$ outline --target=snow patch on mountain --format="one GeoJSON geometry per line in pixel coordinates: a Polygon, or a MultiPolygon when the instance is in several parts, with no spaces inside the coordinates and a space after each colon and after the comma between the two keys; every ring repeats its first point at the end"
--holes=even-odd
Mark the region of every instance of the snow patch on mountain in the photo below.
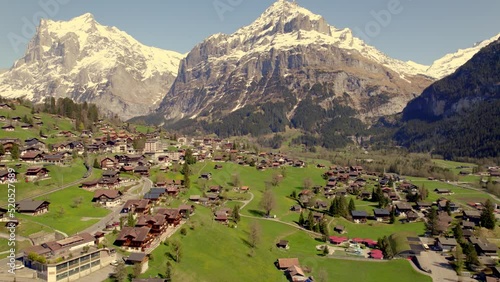
{"type": "Polygon", "coordinates": [[[500,33],[495,36],[491,38],[475,44],[472,48],[460,49],[457,52],[446,55],[440,59],[436,60],[426,72],[429,76],[438,78],[442,78],[451,74],[457,69],[463,65],[467,62],[476,54],[483,48],[500,38],[500,33]]]}
{"type": "Polygon", "coordinates": [[[0,95],[4,97],[24,97],[39,103],[47,97],[69,97],[78,102],[94,102],[107,111],[115,113],[124,118],[147,114],[153,111],[164,96],[177,76],[180,62],[186,55],[143,45],[131,36],[115,27],[101,26],[90,13],[65,21],[57,21],[42,19],[35,35],[29,43],[24,56],[16,62],[10,70],[0,74],[0,95]]]}

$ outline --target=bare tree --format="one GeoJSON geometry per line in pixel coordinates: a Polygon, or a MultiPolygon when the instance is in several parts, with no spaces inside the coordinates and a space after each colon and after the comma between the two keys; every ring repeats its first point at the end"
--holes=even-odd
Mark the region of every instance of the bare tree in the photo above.
{"type": "Polygon", "coordinates": [[[260,202],[260,206],[265,210],[267,216],[269,216],[271,211],[275,208],[276,202],[275,197],[271,190],[269,189],[267,189],[263,194],[260,202]]]}
{"type": "Polygon", "coordinates": [[[252,248],[256,248],[260,240],[261,234],[261,230],[260,225],[256,222],[255,221],[251,223],[249,233],[249,243],[252,248]]]}
{"type": "Polygon", "coordinates": [[[278,173],[274,173],[271,178],[271,182],[270,180],[271,185],[275,187],[279,185],[283,178],[283,175],[278,173]]]}
{"type": "Polygon", "coordinates": [[[240,175],[239,173],[235,173],[232,175],[232,179],[231,181],[233,186],[236,187],[240,187],[241,185],[241,180],[240,175]]]}
{"type": "Polygon", "coordinates": [[[312,188],[314,184],[311,178],[305,178],[303,181],[303,188],[306,189],[310,189],[312,188]]]}
{"type": "Polygon", "coordinates": [[[181,260],[182,254],[182,245],[180,241],[175,241],[171,242],[171,244],[173,253],[174,251],[175,260],[178,264],[181,260]]]}

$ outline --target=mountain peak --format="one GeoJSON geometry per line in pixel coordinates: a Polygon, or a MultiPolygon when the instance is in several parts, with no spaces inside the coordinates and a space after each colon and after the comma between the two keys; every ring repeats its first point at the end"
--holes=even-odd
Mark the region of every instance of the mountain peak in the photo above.
{"type": "Polygon", "coordinates": [[[279,18],[283,20],[287,20],[287,21],[300,16],[303,17],[308,17],[309,19],[314,21],[323,19],[320,15],[317,15],[306,9],[300,6],[294,1],[293,2],[286,0],[278,0],[273,4],[262,14],[261,18],[279,18]]]}
{"type": "Polygon", "coordinates": [[[329,26],[322,16],[317,15],[306,9],[300,6],[296,2],[292,2],[285,0],[278,0],[267,9],[264,12],[258,19],[251,24],[241,29],[235,33],[246,35],[250,34],[259,35],[285,34],[302,31],[315,31],[327,35],[331,35],[329,26]]]}
{"type": "Polygon", "coordinates": [[[93,14],[89,13],[85,13],[85,14],[76,17],[70,20],[71,21],[84,22],[88,22],[95,21],[93,14]]]}

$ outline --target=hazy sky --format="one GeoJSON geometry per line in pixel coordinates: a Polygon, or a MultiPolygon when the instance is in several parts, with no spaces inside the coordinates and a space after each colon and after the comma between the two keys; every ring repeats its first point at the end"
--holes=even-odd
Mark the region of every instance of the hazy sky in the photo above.
{"type": "MultiPolygon", "coordinates": [[[[40,16],[58,20],[67,20],[87,12],[93,13],[95,18],[100,24],[115,26],[131,35],[144,44],[185,53],[209,35],[216,33],[231,33],[255,20],[274,0],[118,0],[0,0],[0,68],[9,68],[15,60],[22,56],[26,47],[26,43],[32,36],[32,23],[38,24],[40,16]]],[[[500,1],[496,0],[367,0],[297,0],[299,4],[317,14],[324,16],[330,25],[340,28],[350,27],[356,35],[392,57],[404,60],[411,60],[424,64],[429,64],[447,53],[472,46],[476,42],[490,38],[500,32],[500,1]],[[391,20],[386,20],[389,13],[391,20]]]]}

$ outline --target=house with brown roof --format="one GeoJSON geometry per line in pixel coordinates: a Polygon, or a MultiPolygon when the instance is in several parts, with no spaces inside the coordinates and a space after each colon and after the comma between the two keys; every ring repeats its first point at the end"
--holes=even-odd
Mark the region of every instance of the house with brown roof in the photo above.
{"type": "Polygon", "coordinates": [[[115,159],[109,157],[105,157],[100,161],[100,165],[101,169],[106,170],[112,170],[116,168],[117,163],[115,159]]]}
{"type": "Polygon", "coordinates": [[[295,265],[299,265],[299,261],[298,258],[279,258],[277,261],[277,267],[281,270],[285,270],[295,265]]]}
{"type": "Polygon", "coordinates": [[[177,197],[180,191],[180,189],[176,186],[169,186],[164,190],[166,190],[166,194],[171,197],[177,197]]]}
{"type": "Polygon", "coordinates": [[[16,172],[10,172],[6,169],[4,170],[0,170],[0,184],[14,183],[17,182],[17,177],[18,173],[16,172]]]}
{"type": "Polygon", "coordinates": [[[25,176],[28,182],[29,181],[38,180],[46,178],[50,177],[49,176],[49,170],[45,168],[40,166],[35,166],[37,167],[29,167],[26,172],[25,176]]]}
{"type": "Polygon", "coordinates": [[[400,216],[406,217],[406,214],[412,210],[412,207],[410,203],[406,202],[400,202],[395,205],[396,207],[396,214],[400,216]]]}
{"type": "Polygon", "coordinates": [[[285,240],[280,240],[276,245],[278,248],[289,249],[289,241],[285,240]]]}
{"type": "Polygon", "coordinates": [[[95,194],[94,195],[92,201],[95,202],[99,203],[104,206],[109,207],[114,207],[120,204],[122,196],[122,192],[118,190],[98,190],[93,193],[95,194]]]}
{"type": "Polygon", "coordinates": [[[131,199],[133,200],[128,200],[123,206],[121,213],[131,213],[129,212],[136,214],[148,214],[150,210],[151,206],[150,201],[146,199],[139,199],[141,200],[135,199],[131,199]]]}
{"type": "Polygon", "coordinates": [[[65,156],[64,154],[55,154],[49,155],[51,154],[47,154],[43,156],[43,160],[48,163],[57,165],[61,165],[64,164],[65,156]]]}
{"type": "Polygon", "coordinates": [[[50,202],[38,200],[23,200],[21,201],[16,203],[16,211],[19,213],[30,215],[34,216],[43,214],[48,212],[49,208],[50,202]]]}
{"type": "Polygon", "coordinates": [[[145,253],[131,253],[129,256],[124,258],[125,262],[125,264],[130,265],[134,265],[134,268],[136,265],[140,265],[140,272],[141,274],[147,271],[149,266],[149,259],[147,254],[145,253]]]}
{"type": "Polygon", "coordinates": [[[151,235],[155,237],[160,235],[166,231],[168,224],[165,215],[161,214],[160,214],[153,215],[143,215],[139,217],[135,226],[137,227],[141,227],[145,226],[151,229],[150,231],[151,235]]]}
{"type": "Polygon", "coordinates": [[[222,187],[220,185],[216,185],[214,186],[210,186],[208,190],[209,192],[213,193],[217,193],[217,194],[221,192],[222,191],[222,187]]]}
{"type": "Polygon", "coordinates": [[[481,212],[477,210],[463,210],[462,215],[463,213],[462,219],[463,217],[463,220],[475,223],[477,226],[480,222],[481,212]]]}
{"type": "Polygon", "coordinates": [[[145,166],[138,166],[134,168],[134,173],[139,175],[142,176],[148,177],[149,175],[149,168],[145,166]]]}
{"type": "Polygon", "coordinates": [[[42,162],[44,158],[42,152],[40,151],[31,151],[27,152],[20,157],[22,161],[33,164],[36,163],[42,162]]]}
{"type": "Polygon", "coordinates": [[[220,211],[215,213],[214,220],[221,223],[226,224],[230,221],[229,220],[228,215],[224,212],[220,212],[220,211]]]}
{"type": "Polygon", "coordinates": [[[145,226],[139,227],[130,227],[126,226],[128,227],[123,227],[114,243],[116,245],[121,247],[126,250],[131,251],[144,251],[149,245],[153,239],[153,237],[150,233],[151,228],[145,226]]]}
{"type": "Polygon", "coordinates": [[[288,278],[293,282],[311,281],[305,274],[301,267],[297,265],[292,265],[294,266],[289,267],[285,272],[288,278]]]}
{"type": "Polygon", "coordinates": [[[175,226],[179,225],[182,219],[182,216],[179,209],[171,208],[161,208],[157,210],[158,215],[159,214],[164,215],[167,221],[168,225],[175,227],[175,226]]]}
{"type": "Polygon", "coordinates": [[[179,211],[181,215],[183,218],[187,218],[193,214],[195,209],[195,206],[193,205],[180,205],[179,207],[179,211]]]}

